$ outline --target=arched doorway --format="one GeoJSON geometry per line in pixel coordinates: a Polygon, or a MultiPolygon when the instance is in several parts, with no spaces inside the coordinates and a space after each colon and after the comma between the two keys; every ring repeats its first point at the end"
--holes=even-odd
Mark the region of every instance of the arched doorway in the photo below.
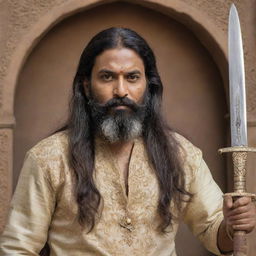
{"type": "MultiPolygon", "coordinates": [[[[126,3],[113,3],[107,5],[103,5],[80,13],[66,19],[50,30],[33,50],[24,65],[20,74],[15,95],[15,115],[17,123],[14,132],[14,183],[16,183],[25,152],[39,140],[48,135],[64,123],[68,110],[68,101],[72,80],[81,51],[90,38],[100,30],[113,26],[124,26],[134,29],[144,37],[152,47],[157,57],[158,67],[165,87],[164,100],[164,111],[171,126],[185,135],[193,142],[202,149],[205,154],[205,158],[220,186],[225,190],[224,164],[216,152],[226,141],[225,134],[226,130],[224,117],[226,112],[225,96],[223,84],[218,68],[210,55],[191,31],[184,26],[169,17],[149,9],[126,3]]],[[[189,234],[184,227],[181,232],[182,239],[186,238],[192,244],[184,249],[178,239],[178,252],[182,255],[208,255],[189,234]]]]}

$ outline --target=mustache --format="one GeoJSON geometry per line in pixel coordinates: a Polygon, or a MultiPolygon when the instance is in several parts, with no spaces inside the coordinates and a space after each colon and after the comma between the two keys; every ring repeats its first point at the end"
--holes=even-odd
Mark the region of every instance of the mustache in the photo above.
{"type": "Polygon", "coordinates": [[[101,112],[106,112],[110,110],[111,108],[120,106],[124,106],[128,107],[135,112],[139,111],[140,109],[145,108],[145,104],[138,104],[136,103],[132,100],[126,97],[117,97],[111,99],[105,103],[103,104],[101,104],[97,102],[93,99],[89,99],[89,100],[88,104],[92,107],[97,109],[98,111],[101,110],[103,111],[101,112]]]}

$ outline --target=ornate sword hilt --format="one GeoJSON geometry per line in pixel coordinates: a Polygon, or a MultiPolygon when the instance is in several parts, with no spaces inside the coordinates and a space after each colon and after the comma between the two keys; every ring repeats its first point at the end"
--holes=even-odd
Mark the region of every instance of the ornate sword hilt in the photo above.
{"type": "MultiPolygon", "coordinates": [[[[246,192],[246,175],[247,153],[250,152],[256,152],[256,148],[241,146],[237,146],[235,147],[231,147],[219,149],[218,152],[222,154],[223,153],[232,153],[233,164],[234,168],[234,192],[230,193],[227,193],[223,196],[232,196],[233,200],[234,201],[238,199],[240,197],[251,197],[253,201],[254,199],[255,201],[256,196],[255,194],[249,193],[246,192]]],[[[244,231],[235,231],[234,234],[234,239],[233,237],[234,243],[233,242],[234,247],[233,249],[234,251],[234,256],[246,256],[247,254],[247,248],[246,235],[244,231]]]]}

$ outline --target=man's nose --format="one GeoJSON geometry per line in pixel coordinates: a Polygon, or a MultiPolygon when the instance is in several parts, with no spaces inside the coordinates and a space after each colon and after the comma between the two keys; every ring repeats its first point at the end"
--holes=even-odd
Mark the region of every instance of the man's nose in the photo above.
{"type": "Polygon", "coordinates": [[[128,90],[126,82],[124,78],[122,77],[121,77],[117,80],[113,93],[114,93],[114,97],[118,97],[122,98],[127,96],[128,94],[128,90]]]}

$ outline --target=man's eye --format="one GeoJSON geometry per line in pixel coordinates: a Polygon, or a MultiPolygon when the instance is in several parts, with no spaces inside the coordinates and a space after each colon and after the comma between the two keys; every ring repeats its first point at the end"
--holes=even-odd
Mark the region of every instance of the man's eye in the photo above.
{"type": "Polygon", "coordinates": [[[127,76],[128,81],[135,82],[140,78],[139,75],[128,75],[128,78],[127,76]]]}
{"type": "Polygon", "coordinates": [[[110,74],[103,74],[99,77],[103,80],[106,81],[111,81],[113,78],[114,77],[110,74]]]}

